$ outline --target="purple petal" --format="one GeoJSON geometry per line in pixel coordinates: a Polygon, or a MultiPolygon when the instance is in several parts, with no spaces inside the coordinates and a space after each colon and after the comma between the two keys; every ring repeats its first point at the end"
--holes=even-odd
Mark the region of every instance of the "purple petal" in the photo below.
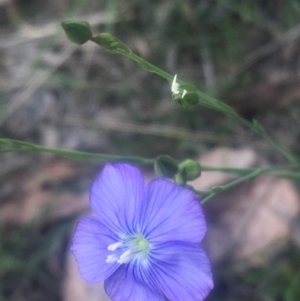
{"type": "Polygon", "coordinates": [[[200,203],[195,194],[190,190],[181,186],[164,179],[156,179],[151,182],[147,188],[147,194],[143,202],[143,209],[140,215],[140,220],[142,231],[151,242],[158,241],[160,242],[174,240],[178,240],[194,242],[200,242],[203,238],[206,231],[206,224],[200,203]]]}
{"type": "Polygon", "coordinates": [[[148,285],[146,281],[142,282],[140,280],[141,276],[135,277],[137,272],[139,275],[138,267],[131,263],[126,265],[122,265],[118,270],[105,281],[104,286],[105,290],[107,294],[112,300],[117,301],[126,301],[124,300],[133,301],[163,301],[165,300],[162,294],[158,292],[156,292],[148,285]]]}
{"type": "Polygon", "coordinates": [[[90,200],[91,206],[101,221],[116,233],[132,233],[134,230],[145,188],[143,177],[141,173],[137,168],[127,164],[106,164],[104,168],[92,186],[90,194],[90,200]]]}
{"type": "Polygon", "coordinates": [[[205,252],[198,246],[194,244],[190,244],[179,242],[170,242],[166,243],[160,244],[156,250],[152,250],[151,255],[151,267],[148,272],[149,273],[148,278],[156,279],[155,281],[157,286],[170,301],[203,301],[213,287],[213,282],[209,260],[205,252]]]}
{"type": "Polygon", "coordinates": [[[71,249],[77,261],[81,275],[87,282],[94,283],[100,282],[109,277],[120,265],[116,263],[106,263],[106,258],[111,252],[107,250],[108,245],[116,242],[117,238],[112,232],[95,217],[89,216],[80,220],[77,226],[72,243],[71,249]]]}

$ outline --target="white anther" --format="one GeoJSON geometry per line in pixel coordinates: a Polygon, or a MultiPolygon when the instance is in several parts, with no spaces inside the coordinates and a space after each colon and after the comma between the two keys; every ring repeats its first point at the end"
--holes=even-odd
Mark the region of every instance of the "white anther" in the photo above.
{"type": "Polygon", "coordinates": [[[184,90],[182,96],[183,99],[184,97],[187,93],[187,90],[184,90]]]}
{"type": "Polygon", "coordinates": [[[107,247],[108,250],[110,251],[114,251],[123,245],[123,243],[122,242],[118,242],[113,244],[112,244],[107,247]]]}
{"type": "Polygon", "coordinates": [[[172,80],[171,91],[173,94],[179,94],[179,84],[177,82],[177,73],[174,77],[173,82],[172,80]]]}
{"type": "Polygon", "coordinates": [[[120,264],[128,263],[130,261],[131,257],[131,252],[132,254],[131,250],[128,250],[124,252],[117,261],[120,264]]]}
{"type": "Polygon", "coordinates": [[[108,255],[106,259],[106,263],[110,263],[117,262],[118,261],[118,257],[115,255],[108,255]]]}

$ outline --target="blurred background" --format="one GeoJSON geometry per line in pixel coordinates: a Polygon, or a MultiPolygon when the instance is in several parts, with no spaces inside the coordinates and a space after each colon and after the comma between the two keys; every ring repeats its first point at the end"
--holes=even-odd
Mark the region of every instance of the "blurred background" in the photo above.
{"type": "MultiPolygon", "coordinates": [[[[94,33],[109,32],[123,41],[136,53],[148,61],[185,81],[192,83],[199,89],[229,104],[247,120],[257,119],[273,137],[295,152],[300,151],[300,0],[295,0],[126,0],[0,0],[0,137],[18,139],[52,148],[60,148],[123,155],[133,155],[153,158],[161,154],[168,154],[178,159],[193,158],[206,165],[221,167],[253,167],[287,163],[285,158],[255,134],[227,117],[199,106],[189,110],[183,110],[172,102],[169,83],[155,75],[142,70],[132,61],[103,49],[90,42],[80,47],[68,41],[60,26],[60,22],[68,18],[76,18],[90,22],[94,33]]],[[[1,153],[0,184],[0,301],[80,301],[107,300],[102,291],[102,286],[89,286],[82,281],[68,249],[77,218],[88,213],[88,188],[103,164],[94,160],[73,160],[42,153],[1,153]]],[[[215,288],[206,300],[210,301],[252,300],[265,301],[300,301],[300,257],[299,182],[260,177],[214,199],[205,206],[209,228],[204,246],[213,262],[215,288]]],[[[233,176],[216,173],[203,173],[202,177],[193,183],[197,189],[206,189],[229,182],[233,176]]],[[[154,176],[152,167],[142,167],[149,180],[154,176]]]]}

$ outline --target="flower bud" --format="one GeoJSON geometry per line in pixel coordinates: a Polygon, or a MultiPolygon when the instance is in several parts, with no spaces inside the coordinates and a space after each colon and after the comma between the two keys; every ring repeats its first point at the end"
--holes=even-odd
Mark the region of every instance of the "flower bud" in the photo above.
{"type": "Polygon", "coordinates": [[[198,93],[188,93],[188,92],[183,96],[185,97],[179,96],[174,96],[173,94],[173,101],[178,105],[184,108],[184,109],[188,109],[194,106],[199,103],[199,98],[197,94],[198,93]]]}
{"type": "Polygon", "coordinates": [[[198,94],[195,86],[188,84],[183,84],[179,85],[176,81],[176,77],[174,77],[174,78],[171,91],[172,91],[172,97],[174,102],[185,109],[189,109],[189,108],[198,104],[199,100],[198,94]],[[178,89],[177,90],[173,90],[174,86],[178,89]]]}
{"type": "Polygon", "coordinates": [[[187,182],[188,181],[193,180],[197,178],[201,175],[201,168],[200,164],[196,161],[188,159],[186,160],[185,160],[178,165],[179,169],[180,172],[187,182]]]}
{"type": "Polygon", "coordinates": [[[177,173],[178,169],[177,163],[174,159],[169,156],[165,155],[160,155],[162,156],[157,157],[154,165],[155,172],[157,176],[162,177],[166,177],[171,178],[177,173]]]}
{"type": "Polygon", "coordinates": [[[73,20],[66,20],[61,23],[61,25],[70,41],[71,41],[79,45],[81,45],[85,43],[91,39],[92,38],[92,34],[90,26],[87,22],[83,21],[73,20]]]}

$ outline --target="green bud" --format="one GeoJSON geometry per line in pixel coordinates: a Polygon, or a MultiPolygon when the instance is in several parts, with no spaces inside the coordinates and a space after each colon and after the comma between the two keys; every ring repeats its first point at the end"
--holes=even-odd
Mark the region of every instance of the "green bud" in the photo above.
{"type": "Polygon", "coordinates": [[[197,92],[196,87],[192,85],[188,84],[183,84],[179,86],[181,87],[180,88],[182,92],[183,93],[173,94],[173,98],[174,102],[185,109],[188,109],[194,106],[199,103],[199,98],[197,92]]]}
{"type": "Polygon", "coordinates": [[[62,22],[61,25],[70,41],[71,41],[79,45],[81,45],[85,43],[91,39],[92,38],[92,34],[91,29],[89,23],[82,21],[74,20],[70,19],[72,20],[67,20],[62,22]]]}
{"type": "Polygon", "coordinates": [[[187,92],[187,93],[183,98],[179,95],[173,95],[173,101],[178,105],[184,108],[184,109],[188,109],[194,106],[199,103],[199,98],[197,94],[198,93],[191,93],[187,92]]]}
{"type": "Polygon", "coordinates": [[[160,155],[162,156],[157,157],[154,165],[154,169],[157,176],[162,177],[166,177],[171,178],[177,173],[178,169],[177,163],[174,159],[169,156],[165,155],[160,155]]]}
{"type": "Polygon", "coordinates": [[[178,165],[180,173],[182,173],[182,177],[184,177],[186,181],[194,180],[194,179],[198,178],[201,174],[201,168],[200,164],[196,161],[188,159],[186,160],[185,160],[178,165]]]}
{"type": "Polygon", "coordinates": [[[108,33],[102,33],[97,36],[93,38],[93,41],[99,45],[109,50],[116,51],[118,51],[116,50],[124,52],[127,54],[131,53],[131,51],[125,44],[115,37],[111,35],[108,33]]]}

